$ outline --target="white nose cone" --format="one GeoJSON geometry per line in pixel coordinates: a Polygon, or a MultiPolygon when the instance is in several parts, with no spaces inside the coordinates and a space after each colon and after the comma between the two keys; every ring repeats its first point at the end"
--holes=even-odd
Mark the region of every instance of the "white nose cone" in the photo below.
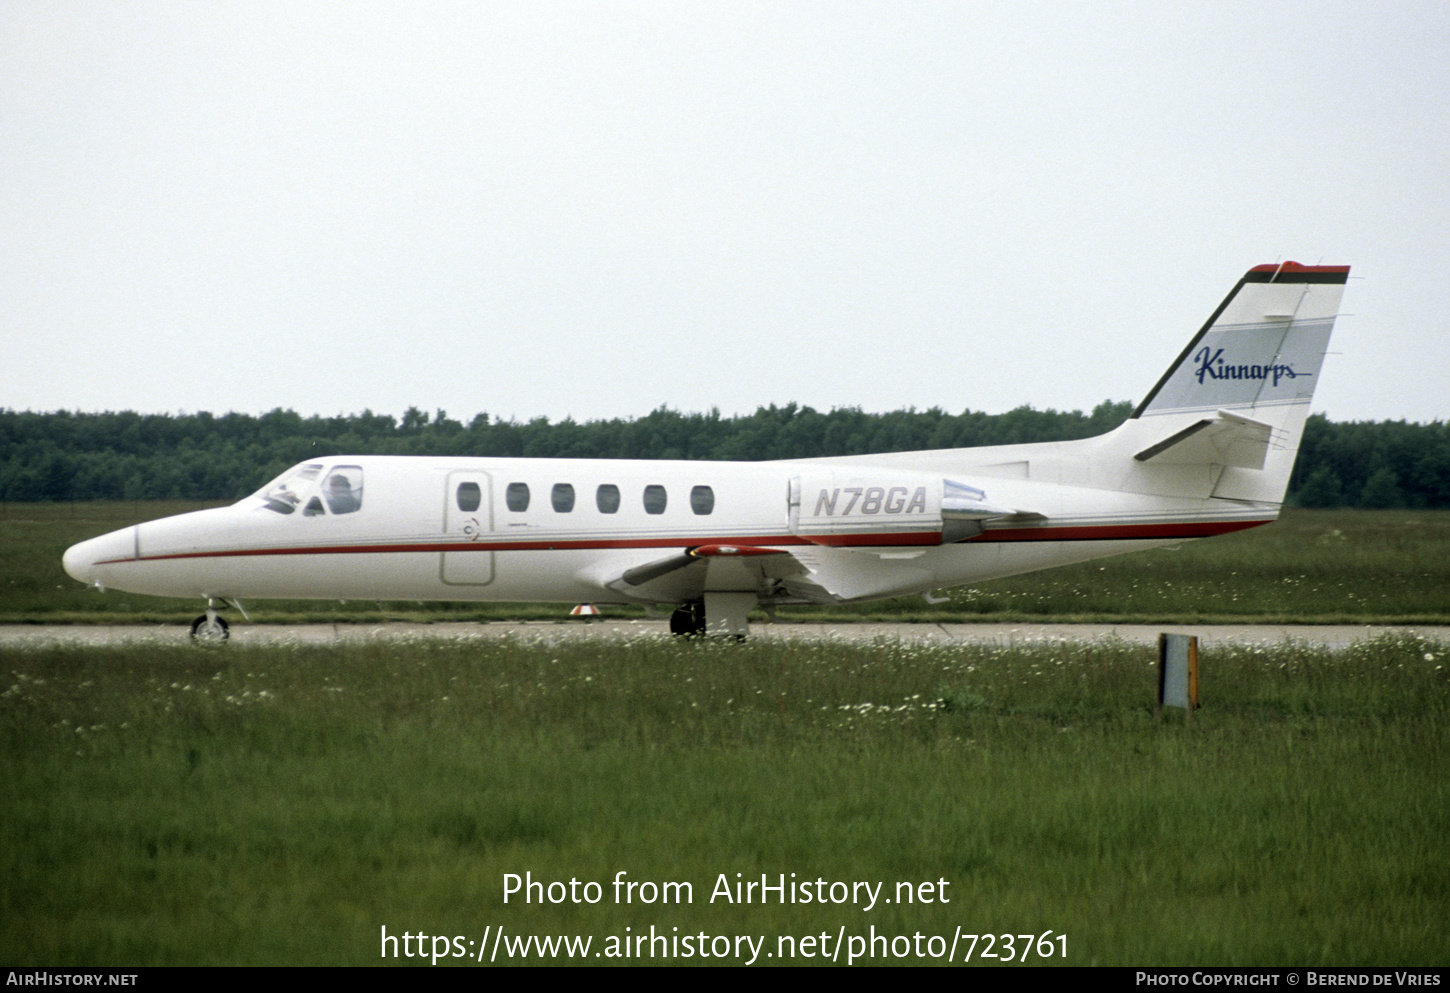
{"type": "Polygon", "coordinates": [[[135,528],[127,528],[79,543],[68,549],[63,555],[63,567],[70,576],[83,583],[101,588],[106,586],[105,578],[112,564],[134,559],[136,545],[135,528]]]}

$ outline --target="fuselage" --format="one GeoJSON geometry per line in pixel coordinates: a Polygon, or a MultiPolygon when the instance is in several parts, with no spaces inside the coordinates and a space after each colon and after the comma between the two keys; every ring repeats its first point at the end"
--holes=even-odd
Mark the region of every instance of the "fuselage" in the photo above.
{"type": "Polygon", "coordinates": [[[1068,486],[840,460],[767,463],[341,456],[304,464],[235,505],[143,523],[78,544],[65,554],[65,570],[87,584],[147,594],[232,599],[280,598],[482,600],[672,603],[694,591],[752,592],[763,602],[847,601],[920,592],[1236,530],[1273,520],[1275,507],[1208,500],[1176,499],[1068,486]],[[951,494],[955,486],[993,509],[965,519],[981,523],[960,538],[952,533],[951,494]],[[627,582],[626,573],[693,551],[701,568],[675,570],[643,582],[627,582]],[[326,483],[340,474],[351,477],[345,504],[333,498],[326,483]],[[1018,506],[1033,510],[1024,520],[1009,515],[1018,506]]]}

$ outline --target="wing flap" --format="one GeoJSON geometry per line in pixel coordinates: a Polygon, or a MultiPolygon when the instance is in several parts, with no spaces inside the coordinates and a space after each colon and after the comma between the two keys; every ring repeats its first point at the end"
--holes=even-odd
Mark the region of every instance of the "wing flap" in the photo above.
{"type": "Polygon", "coordinates": [[[805,546],[791,549],[790,554],[804,569],[804,573],[783,578],[781,586],[791,596],[815,603],[837,603],[880,598],[910,593],[935,583],[934,571],[920,558],[926,550],[877,550],[832,548],[823,546],[805,546]]]}

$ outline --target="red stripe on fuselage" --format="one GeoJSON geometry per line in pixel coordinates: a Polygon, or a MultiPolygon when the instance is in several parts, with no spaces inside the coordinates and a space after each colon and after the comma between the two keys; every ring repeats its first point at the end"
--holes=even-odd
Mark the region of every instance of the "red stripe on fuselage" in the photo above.
{"type": "MultiPolygon", "coordinates": [[[[832,547],[893,547],[938,545],[941,532],[912,532],[895,534],[824,535],[813,541],[794,535],[770,535],[754,537],[528,541],[411,542],[370,545],[340,545],[227,549],[171,553],[103,561],[97,565],[196,559],[267,556],[435,553],[443,552],[607,550],[691,548],[706,545],[773,547],[822,545],[832,547]]],[[[1000,542],[1037,542],[1161,540],[1198,538],[1230,533],[1270,523],[1272,519],[1261,520],[1112,525],[1054,526],[991,529],[961,544],[1000,542]]]]}

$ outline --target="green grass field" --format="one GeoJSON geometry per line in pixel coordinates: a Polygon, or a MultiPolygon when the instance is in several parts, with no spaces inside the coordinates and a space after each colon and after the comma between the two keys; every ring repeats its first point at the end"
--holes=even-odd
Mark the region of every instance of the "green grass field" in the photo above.
{"type": "MultiPolygon", "coordinates": [[[[1450,965],[1443,923],[1450,918],[1450,646],[1390,636],[1337,654],[1298,644],[1205,651],[1202,710],[1152,719],[1153,650],[1128,644],[923,647],[915,644],[694,643],[655,639],[548,642],[472,639],[271,648],[132,645],[5,650],[0,673],[0,959],[11,964],[419,964],[396,939],[386,960],[381,936],[430,935],[426,950],[475,955],[497,935],[590,938],[586,963],[609,964],[621,937],[705,935],[708,940],[753,936],[762,964],[778,963],[783,941],[847,939],[874,964],[940,962],[957,934],[1034,935],[1032,964],[1450,965]],[[711,901],[717,883],[794,880],[883,884],[877,905],[711,901]],[[600,884],[598,903],[504,900],[506,876],[600,884]],[[612,882],[621,871],[628,882],[690,883],[693,899],[617,902],[612,882]],[[897,903],[898,883],[932,902],[897,903]]],[[[656,945],[656,962],[713,962],[656,945]]],[[[568,961],[532,952],[508,955],[499,961],[568,961]]]]}
{"type": "MultiPolygon", "coordinates": [[[[981,647],[789,642],[685,643],[653,638],[529,641],[492,638],[211,649],[150,643],[0,649],[0,954],[11,965],[296,964],[462,963],[500,943],[499,962],[581,961],[509,945],[528,936],[590,939],[584,962],[714,963],[699,947],[733,962],[817,962],[839,943],[874,965],[962,961],[973,933],[972,962],[998,963],[1033,935],[1031,964],[1450,965],[1443,922],[1450,918],[1450,645],[1389,636],[1339,653],[1297,643],[1204,651],[1203,710],[1152,719],[1153,650],[1123,643],[981,647]],[[726,902],[715,888],[761,880],[879,885],[877,904],[726,902]],[[504,899],[508,876],[599,885],[596,902],[504,899]],[[678,886],[617,901],[612,880],[678,886]],[[642,949],[623,940],[662,936],[642,949]]],[[[1278,524],[1243,534],[962,589],[937,608],[917,598],[818,613],[822,619],[1445,622],[1450,616],[1450,513],[1292,511],[1278,524]]],[[[61,573],[59,555],[72,541],[186,507],[130,504],[0,507],[0,623],[190,620],[200,605],[86,590],[61,573]]],[[[259,620],[561,616],[559,606],[249,603],[259,620]]]]}
{"type": "MultiPolygon", "coordinates": [[[[1161,550],[1113,558],[951,590],[948,604],[931,605],[918,596],[841,608],[786,608],[785,615],[823,620],[1088,621],[1187,623],[1216,621],[1294,623],[1450,623],[1450,511],[1316,511],[1290,510],[1274,525],[1161,550]]],[[[88,590],[65,575],[59,562],[64,549],[75,542],[128,524],[198,507],[179,503],[9,504],[0,509],[0,623],[79,622],[188,622],[199,613],[200,602],[88,590]]],[[[257,621],[420,619],[537,619],[562,617],[567,609],[557,605],[259,601],[246,604],[257,621]]],[[[638,608],[606,607],[617,616],[638,615],[638,608]]]]}

